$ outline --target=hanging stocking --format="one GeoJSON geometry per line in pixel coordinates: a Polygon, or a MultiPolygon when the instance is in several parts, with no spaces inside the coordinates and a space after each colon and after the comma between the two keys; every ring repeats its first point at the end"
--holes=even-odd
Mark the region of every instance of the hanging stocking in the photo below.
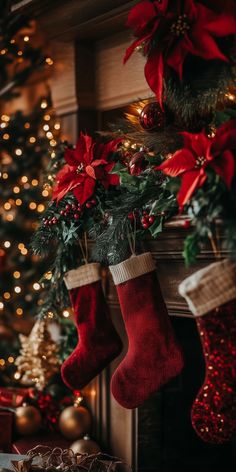
{"type": "Polygon", "coordinates": [[[129,346],[127,354],[113,375],[111,385],[113,395],[118,402],[126,408],[134,408],[142,404],[148,397],[180,372],[183,366],[182,354],[176,342],[158,280],[154,260],[149,252],[138,256],[134,256],[123,262],[110,268],[117,291],[129,342],[129,346]]]}
{"type": "Polygon", "coordinates": [[[76,348],[62,366],[62,376],[63,380],[68,387],[74,389],[80,389],[85,386],[111,362],[114,358],[118,356],[122,348],[122,343],[112,323],[110,318],[107,304],[103,293],[100,276],[100,265],[96,263],[90,263],[69,272],[65,275],[65,283],[70,292],[70,296],[72,304],[74,310],[75,320],[78,332],[78,344],[76,348]]]}
{"type": "Polygon", "coordinates": [[[197,433],[204,441],[217,444],[222,443],[230,439],[236,427],[236,322],[236,263],[225,260],[213,264],[195,273],[180,284],[179,291],[186,299],[192,312],[195,316],[204,354],[206,367],[205,380],[194,402],[191,413],[193,426],[197,433]]]}

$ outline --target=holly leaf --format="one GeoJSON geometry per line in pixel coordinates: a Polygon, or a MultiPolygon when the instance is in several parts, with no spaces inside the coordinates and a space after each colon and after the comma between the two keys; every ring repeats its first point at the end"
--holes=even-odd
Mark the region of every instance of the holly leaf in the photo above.
{"type": "Polygon", "coordinates": [[[149,227],[149,230],[153,238],[156,238],[159,233],[162,232],[163,226],[163,219],[162,217],[160,218],[156,218],[155,222],[149,227]]]}

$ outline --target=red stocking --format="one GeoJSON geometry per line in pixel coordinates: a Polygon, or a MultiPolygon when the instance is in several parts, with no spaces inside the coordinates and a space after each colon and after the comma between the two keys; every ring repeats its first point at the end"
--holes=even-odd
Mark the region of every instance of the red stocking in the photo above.
{"type": "Polygon", "coordinates": [[[63,380],[68,387],[74,389],[81,389],[85,386],[111,362],[114,358],[118,356],[122,348],[122,343],[111,321],[102,288],[100,277],[100,265],[96,263],[91,263],[70,271],[65,276],[65,282],[67,287],[70,291],[70,296],[75,316],[75,321],[78,332],[78,344],[76,348],[65,362],[63,363],[61,371],[63,380]]]}
{"type": "Polygon", "coordinates": [[[115,266],[110,267],[114,282],[116,286],[122,313],[129,341],[129,346],[127,354],[113,375],[111,385],[113,395],[118,402],[126,408],[134,408],[142,404],[148,397],[180,372],[183,366],[182,354],[176,342],[157,277],[154,262],[150,252],[137,256],[133,256],[129,259],[115,266]]]}
{"type": "Polygon", "coordinates": [[[180,293],[185,297],[191,310],[196,317],[196,321],[202,344],[206,367],[205,380],[194,402],[192,409],[192,423],[196,432],[204,441],[217,444],[227,441],[231,438],[236,427],[236,363],[235,359],[236,353],[236,263],[225,260],[213,264],[195,273],[183,281],[179,288],[180,293]]]}

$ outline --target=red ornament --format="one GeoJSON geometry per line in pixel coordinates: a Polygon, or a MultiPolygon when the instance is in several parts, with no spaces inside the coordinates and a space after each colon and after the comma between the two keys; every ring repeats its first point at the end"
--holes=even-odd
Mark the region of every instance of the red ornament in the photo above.
{"type": "Polygon", "coordinates": [[[144,130],[151,132],[158,131],[160,131],[164,129],[166,123],[166,119],[165,114],[158,103],[156,102],[152,102],[145,105],[140,114],[139,118],[140,124],[144,130]]]}
{"type": "Polygon", "coordinates": [[[210,138],[203,132],[196,134],[187,133],[187,132],[182,133],[184,140],[184,147],[174,153],[170,159],[166,159],[161,165],[156,167],[156,170],[161,170],[167,175],[174,177],[180,176],[182,180],[181,186],[177,197],[180,209],[189,201],[196,190],[204,184],[207,179],[206,167],[211,167],[221,178],[230,189],[232,181],[235,174],[235,158],[233,153],[236,149],[236,120],[232,120],[225,123],[218,129],[214,138],[210,138]]]}

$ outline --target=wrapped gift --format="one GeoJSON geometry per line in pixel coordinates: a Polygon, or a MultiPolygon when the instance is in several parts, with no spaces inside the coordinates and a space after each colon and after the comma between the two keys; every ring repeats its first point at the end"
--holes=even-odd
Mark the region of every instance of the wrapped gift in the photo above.
{"type": "Polygon", "coordinates": [[[29,389],[25,388],[12,388],[0,387],[0,407],[13,408],[20,406],[21,406],[24,401],[29,395],[29,389]]]}
{"type": "Polygon", "coordinates": [[[13,412],[10,411],[0,410],[0,451],[3,452],[10,452],[11,450],[12,438],[13,415],[14,417],[13,412]]]}

